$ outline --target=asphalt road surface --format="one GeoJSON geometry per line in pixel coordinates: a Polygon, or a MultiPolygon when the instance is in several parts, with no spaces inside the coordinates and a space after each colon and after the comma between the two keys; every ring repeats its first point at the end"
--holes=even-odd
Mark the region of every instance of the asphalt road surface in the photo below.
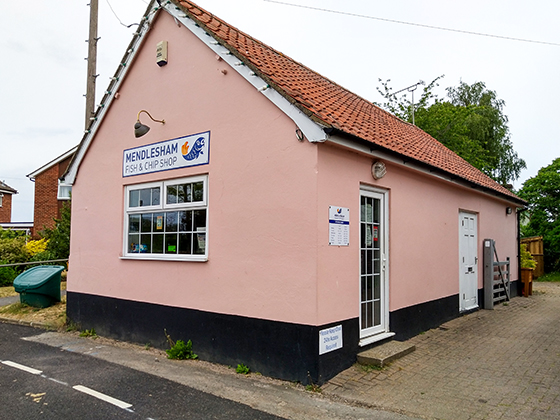
{"type": "Polygon", "coordinates": [[[39,334],[42,332],[28,327],[0,323],[0,420],[25,419],[93,419],[151,419],[155,420],[174,419],[236,419],[273,420],[282,418],[253,409],[246,405],[208,394],[162,378],[88,356],[73,353],[39,343],[22,340],[21,338],[39,334]]]}

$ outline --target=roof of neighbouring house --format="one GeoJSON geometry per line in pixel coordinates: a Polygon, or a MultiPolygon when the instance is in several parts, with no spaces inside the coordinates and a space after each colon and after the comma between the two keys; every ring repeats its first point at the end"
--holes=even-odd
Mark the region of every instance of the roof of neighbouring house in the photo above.
{"type": "Polygon", "coordinates": [[[51,161],[42,166],[26,176],[31,180],[34,181],[35,177],[40,174],[44,172],[48,169],[61,162],[68,158],[72,157],[78,148],[78,146],[76,146],[71,149],[65,152],[51,161]]]}
{"type": "Polygon", "coordinates": [[[261,77],[272,87],[309,117],[327,128],[334,129],[338,132],[362,139],[382,148],[438,169],[477,185],[518,201],[522,201],[513,193],[477,169],[425,132],[413,125],[402,120],[281,53],[246,34],[201,8],[191,1],[183,0],[171,0],[184,9],[187,14],[261,77]]]}
{"type": "Polygon", "coordinates": [[[0,181],[0,193],[15,194],[19,193],[14,189],[6,184],[2,181],[0,181]]]}

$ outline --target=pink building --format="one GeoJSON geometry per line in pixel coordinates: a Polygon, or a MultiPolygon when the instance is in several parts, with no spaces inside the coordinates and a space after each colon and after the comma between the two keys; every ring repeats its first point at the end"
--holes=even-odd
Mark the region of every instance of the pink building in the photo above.
{"type": "Polygon", "coordinates": [[[355,362],[356,353],[386,339],[404,339],[483,305],[482,258],[485,238],[494,239],[502,259],[510,257],[513,284],[517,283],[517,209],[525,203],[414,126],[400,120],[187,1],[172,0],[161,7],[152,2],[98,110],[97,119],[83,139],[62,182],[72,186],[72,233],[67,296],[69,320],[106,336],[165,347],[164,329],[175,339],[192,340],[194,351],[203,359],[233,365],[243,363],[265,375],[319,384],[355,362]],[[138,138],[132,128],[138,117],[152,129],[138,138]],[[143,110],[165,123],[153,122],[143,110]]]}

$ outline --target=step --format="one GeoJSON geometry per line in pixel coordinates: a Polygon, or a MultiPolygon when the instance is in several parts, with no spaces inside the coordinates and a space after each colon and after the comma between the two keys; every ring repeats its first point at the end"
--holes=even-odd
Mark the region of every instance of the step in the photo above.
{"type": "Polygon", "coordinates": [[[416,350],[416,346],[408,343],[396,341],[389,341],[359,353],[358,352],[357,359],[358,363],[365,365],[372,365],[382,367],[416,350]]]}

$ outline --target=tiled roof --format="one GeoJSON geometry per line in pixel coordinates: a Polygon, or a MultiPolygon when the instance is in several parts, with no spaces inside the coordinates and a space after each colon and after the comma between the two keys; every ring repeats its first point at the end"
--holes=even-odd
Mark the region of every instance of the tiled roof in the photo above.
{"type": "Polygon", "coordinates": [[[0,181],[0,191],[3,192],[13,194],[17,194],[17,190],[16,190],[12,188],[6,184],[4,182],[0,181]]]}
{"type": "Polygon", "coordinates": [[[183,7],[185,12],[211,35],[267,82],[272,87],[311,118],[325,126],[364,140],[387,150],[422,163],[482,187],[522,202],[517,196],[471,165],[431,136],[415,126],[400,119],[259,41],[242,32],[201,8],[191,1],[182,0],[173,1],[183,7]]]}

